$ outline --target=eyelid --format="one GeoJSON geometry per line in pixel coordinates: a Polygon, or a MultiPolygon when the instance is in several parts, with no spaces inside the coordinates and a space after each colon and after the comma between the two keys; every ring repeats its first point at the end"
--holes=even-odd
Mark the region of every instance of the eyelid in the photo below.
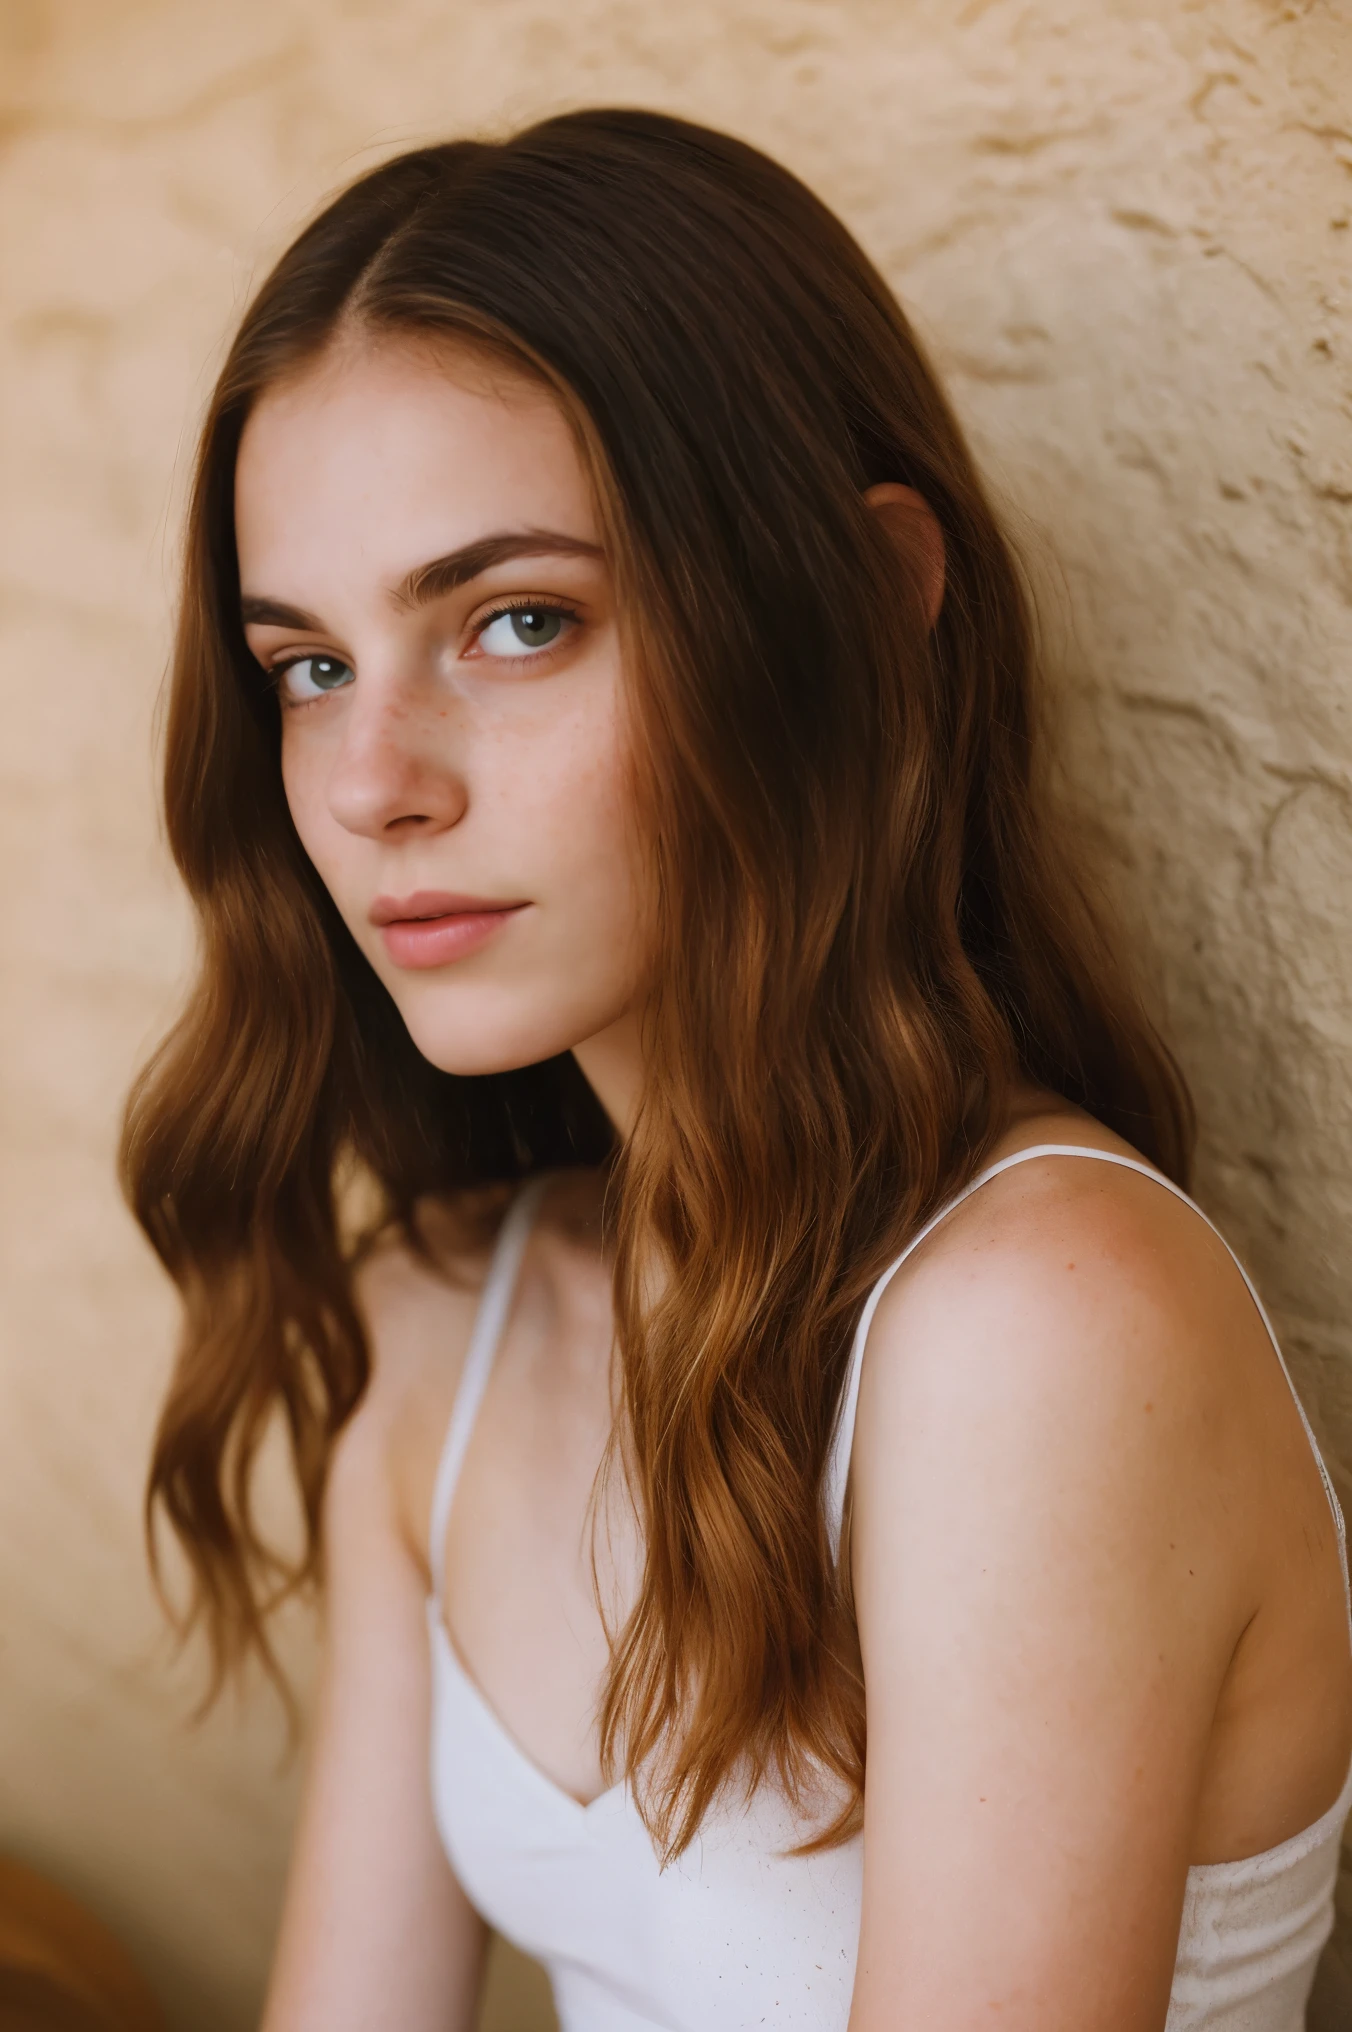
{"type": "Polygon", "coordinates": [[[570,618],[580,618],[580,603],[562,595],[545,595],[527,592],[523,593],[512,592],[492,597],[486,601],[482,612],[476,614],[468,624],[471,631],[477,632],[500,613],[536,608],[543,611],[563,613],[570,618]]]}
{"type": "Polygon", "coordinates": [[[325,658],[344,663],[355,669],[352,658],[332,648],[309,645],[298,647],[288,644],[285,648],[277,650],[270,658],[251,651],[255,661],[270,680],[274,679],[294,663],[313,658],[325,658]]]}

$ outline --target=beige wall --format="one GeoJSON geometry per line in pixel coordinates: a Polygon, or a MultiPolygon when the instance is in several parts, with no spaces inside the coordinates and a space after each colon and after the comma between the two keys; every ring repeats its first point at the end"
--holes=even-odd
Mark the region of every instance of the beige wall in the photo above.
{"type": "MultiPolygon", "coordinates": [[[[110,1183],[114,1122],[128,1074],[183,981],[188,927],[156,837],[150,755],[184,461],[223,335],[262,266],[323,195],[364,165],[412,139],[501,125],[547,108],[605,98],[647,102],[727,125],[780,154],[838,207],[899,286],[947,372],[958,405],[1039,559],[1061,559],[1058,707],[1080,800],[1156,962],[1175,1037],[1197,1086],[1206,1134],[1201,1193],[1255,1266],[1352,1495],[1352,827],[1352,332],[1352,15],[1332,0],[587,0],[0,0],[0,385],[3,914],[0,1497],[0,1843],[82,1891],[145,1958],[186,2029],[244,2028],[258,1997],[295,1793],[271,1707],[256,1699],[192,1735],[180,1726],[192,1669],[169,1670],[143,1575],[136,1512],[150,1422],[165,1375],[173,1311],[110,1183]]],[[[309,1636],[301,1621],[289,1644],[303,1673],[309,1636]]]]}

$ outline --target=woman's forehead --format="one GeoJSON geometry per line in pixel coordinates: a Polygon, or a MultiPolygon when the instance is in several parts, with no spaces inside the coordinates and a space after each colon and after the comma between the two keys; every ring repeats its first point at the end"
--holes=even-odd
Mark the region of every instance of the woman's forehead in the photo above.
{"type": "Polygon", "coordinates": [[[595,537],[596,520],[588,481],[572,430],[556,398],[538,380],[470,347],[396,341],[339,349],[265,391],[255,406],[243,432],[236,469],[236,529],[242,572],[261,559],[308,572],[322,554],[334,560],[360,557],[397,576],[425,557],[439,555],[500,529],[551,526],[584,541],[595,537]]]}

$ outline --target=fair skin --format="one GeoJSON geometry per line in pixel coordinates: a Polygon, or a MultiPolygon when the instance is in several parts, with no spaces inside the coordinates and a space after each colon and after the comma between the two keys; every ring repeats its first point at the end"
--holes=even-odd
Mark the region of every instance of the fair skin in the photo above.
{"type": "MultiPolygon", "coordinates": [[[[1352,1669],[1332,1523],[1305,1437],[1265,1333],[1232,1263],[1197,1216],[1148,1180],[1116,1168],[1039,1159],[983,1188],[921,1247],[889,1288],[870,1335],[853,1460],[852,1557],[869,1715],[863,1923],[850,2032],[1160,2032],[1187,1865],[1259,1853],[1312,1822],[1337,1795],[1352,1749],[1352,1669]]],[[[468,356],[349,342],[258,405],[240,448],[237,531],[249,646],[280,687],[285,788],[301,840],[423,1053],[449,1072],[503,1069],[571,1049],[622,1134],[641,1086],[642,896],[628,818],[623,677],[614,602],[584,474],[569,429],[547,392],[468,356]]],[[[264,2032],[469,2032],[484,1935],[441,1850],[428,1803],[427,1526],[436,1460],[484,1267],[444,1243],[451,1279],[391,1248],[374,1259],[362,1286],[375,1351],[373,1386],[337,1448],[325,1512],[329,1583],[325,1675],[264,2032]]],[[[459,1655],[510,1733],[553,1782],[584,1801],[604,1789],[594,1717],[609,1654],[592,1574],[588,1503],[612,1418],[611,1308],[594,1177],[571,1173],[548,1189],[450,1517],[444,1614],[459,1655]]],[[[944,562],[922,502],[899,486],[874,489],[871,503],[939,602],[944,562]]],[[[1054,1139],[1122,1149],[1096,1122],[1032,1091],[1021,1094],[1000,1151],[1054,1139]]],[[[612,1616],[632,1600],[640,1551],[629,1507],[612,1490],[597,1538],[601,1594],[612,1616]]]]}

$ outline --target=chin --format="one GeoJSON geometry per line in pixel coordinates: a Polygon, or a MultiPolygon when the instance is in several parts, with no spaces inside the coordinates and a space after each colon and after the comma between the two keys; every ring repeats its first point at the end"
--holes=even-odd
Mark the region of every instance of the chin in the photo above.
{"type": "Polygon", "coordinates": [[[532,1021],[522,1012],[514,1022],[510,1018],[471,1024],[438,1022],[431,1012],[404,1013],[409,1034],[420,1053],[440,1071],[463,1078],[509,1072],[542,1062],[569,1050],[587,1031],[563,1027],[555,1022],[532,1021]]]}
{"type": "Polygon", "coordinates": [[[538,1064],[555,1056],[552,1050],[508,1052],[500,1049],[485,1048],[479,1052],[455,1050],[441,1047],[426,1050],[419,1044],[422,1055],[438,1070],[457,1077],[469,1078],[516,1071],[528,1066],[538,1064]]]}

